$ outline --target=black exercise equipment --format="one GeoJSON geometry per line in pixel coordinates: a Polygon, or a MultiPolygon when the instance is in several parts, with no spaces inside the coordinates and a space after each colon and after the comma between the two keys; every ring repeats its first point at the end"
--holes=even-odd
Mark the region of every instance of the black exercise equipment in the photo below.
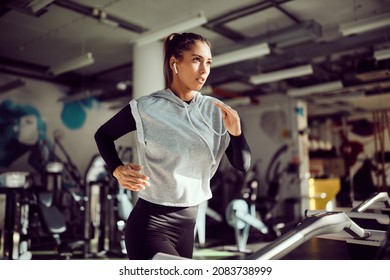
{"type": "Polygon", "coordinates": [[[376,256],[376,259],[381,260],[390,260],[390,223],[389,225],[386,234],[386,235],[376,256]]]}
{"type": "MultiPolygon", "coordinates": [[[[296,198],[286,198],[281,201],[280,194],[280,189],[284,186],[281,184],[287,184],[291,185],[296,183],[299,179],[297,175],[297,164],[292,162],[286,163],[282,163],[282,158],[285,157],[289,149],[289,145],[285,144],[278,148],[272,157],[266,169],[264,177],[265,179],[266,195],[258,195],[255,202],[257,211],[259,214],[261,219],[268,228],[269,232],[267,236],[268,239],[274,239],[280,236],[296,225],[302,218],[299,210],[295,210],[300,207],[300,200],[296,198]],[[281,212],[284,214],[276,214],[281,212]]],[[[257,180],[259,183],[260,173],[256,163],[253,167],[253,171],[254,176],[252,180],[257,180]]]]}
{"type": "Polygon", "coordinates": [[[6,198],[5,209],[5,218],[3,231],[0,231],[0,259],[16,260],[19,259],[31,259],[32,255],[30,249],[30,242],[27,235],[29,206],[26,199],[26,191],[30,186],[29,177],[29,173],[25,172],[5,172],[0,175],[0,194],[5,194],[6,198]]]}
{"type": "MultiPolygon", "coordinates": [[[[63,179],[63,165],[59,162],[50,162],[46,167],[43,177],[44,186],[36,186],[31,189],[29,224],[29,236],[32,241],[32,247],[37,251],[49,248],[53,250],[56,254],[55,258],[64,259],[70,259],[74,254],[76,250],[82,251],[78,255],[83,255],[83,248],[85,241],[82,235],[75,236],[73,232],[69,232],[69,224],[65,216],[61,209],[63,191],[62,187],[63,179]],[[46,243],[41,241],[46,239],[46,243]]],[[[71,205],[67,204],[67,208],[71,208],[71,205]]],[[[80,230],[74,230],[75,233],[80,230]]]]}
{"type": "MultiPolygon", "coordinates": [[[[110,174],[104,161],[100,155],[96,154],[92,158],[87,170],[85,178],[88,192],[88,201],[94,201],[94,203],[89,205],[88,214],[88,224],[95,229],[92,231],[97,232],[98,238],[96,248],[92,248],[91,239],[88,245],[90,253],[100,257],[105,256],[123,257],[127,255],[125,244],[124,232],[127,219],[133,208],[132,197],[132,193],[120,186],[115,178],[110,174]],[[96,217],[94,221],[91,221],[91,214],[96,217]],[[91,197],[96,194],[98,199],[91,197]]],[[[131,162],[133,156],[131,147],[118,147],[118,153],[123,162],[131,162]]]]}

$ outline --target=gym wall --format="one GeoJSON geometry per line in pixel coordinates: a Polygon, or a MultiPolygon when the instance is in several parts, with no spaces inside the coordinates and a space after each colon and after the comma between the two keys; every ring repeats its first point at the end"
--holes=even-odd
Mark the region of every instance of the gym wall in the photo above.
{"type": "MultiPolygon", "coordinates": [[[[37,80],[24,78],[25,86],[0,94],[0,172],[13,171],[25,171],[38,175],[33,177],[39,179],[50,149],[54,149],[54,151],[62,160],[66,160],[65,156],[54,144],[54,137],[57,137],[78,170],[83,176],[91,159],[98,151],[94,139],[94,134],[98,127],[117,111],[110,110],[106,104],[102,104],[93,98],[65,103],[57,100],[67,95],[68,88],[37,80]]],[[[129,135],[117,140],[117,146],[133,146],[133,135],[129,135]]],[[[12,76],[0,75],[0,84],[5,84],[17,78],[12,76]]],[[[5,197],[0,195],[0,209],[4,209],[5,197]]],[[[4,221],[4,213],[0,210],[0,228],[4,221]]]]}

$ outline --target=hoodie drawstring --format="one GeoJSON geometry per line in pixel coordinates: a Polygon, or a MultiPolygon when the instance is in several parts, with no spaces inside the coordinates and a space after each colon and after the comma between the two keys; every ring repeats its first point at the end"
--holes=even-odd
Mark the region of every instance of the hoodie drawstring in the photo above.
{"type": "MultiPolygon", "coordinates": [[[[206,121],[201,112],[199,108],[195,102],[195,107],[196,107],[198,111],[201,116],[201,117],[204,122],[212,132],[219,136],[222,136],[226,134],[227,132],[226,128],[225,131],[223,133],[219,133],[214,130],[210,124],[206,121]]],[[[222,128],[224,127],[222,124],[222,128]]]]}
{"type": "MultiPolygon", "coordinates": [[[[186,104],[184,104],[185,109],[187,117],[190,123],[193,128],[206,144],[206,145],[209,149],[210,153],[212,157],[212,163],[215,164],[216,164],[216,160],[212,150],[205,139],[194,125],[191,120],[188,109],[188,105],[186,104]]],[[[226,131],[222,134],[215,131],[206,121],[200,111],[197,105],[195,105],[197,108],[202,118],[202,119],[206,124],[216,135],[221,136],[225,134],[226,134],[227,131],[226,131]]]]}

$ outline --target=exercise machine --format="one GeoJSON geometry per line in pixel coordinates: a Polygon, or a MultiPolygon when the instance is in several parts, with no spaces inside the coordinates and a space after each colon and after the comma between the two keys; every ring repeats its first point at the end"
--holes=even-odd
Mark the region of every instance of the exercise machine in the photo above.
{"type": "Polygon", "coordinates": [[[257,251],[248,257],[249,260],[266,260],[279,259],[295,249],[302,244],[314,237],[325,234],[336,233],[343,231],[347,233],[351,238],[360,240],[368,238],[371,234],[368,230],[363,229],[354,222],[343,212],[336,213],[332,212],[333,213],[320,213],[306,218],[293,229],[257,251]]]}
{"type": "MultiPolygon", "coordinates": [[[[47,249],[54,250],[57,259],[69,259],[75,254],[76,250],[82,251],[80,255],[85,257],[83,248],[85,241],[83,235],[75,234],[83,230],[81,229],[73,229],[73,232],[69,232],[71,224],[67,222],[65,214],[61,211],[63,195],[63,165],[59,162],[51,162],[46,165],[45,172],[43,176],[43,186],[36,186],[31,189],[29,201],[30,210],[29,217],[29,236],[32,241],[32,246],[36,252],[47,249]]],[[[67,202],[66,208],[72,208],[67,202]]],[[[80,209],[81,214],[84,210],[80,209]]],[[[72,219],[72,216],[67,219],[72,219]]]]}
{"type": "MultiPolygon", "coordinates": [[[[375,192],[365,200],[361,202],[349,211],[344,211],[346,215],[359,225],[365,228],[369,229],[386,231],[390,223],[390,200],[389,196],[387,192],[375,192]],[[374,208],[379,206],[379,210],[374,208]]],[[[323,210],[305,210],[305,217],[315,214],[327,212],[323,210]]]]}
{"type": "MultiPolygon", "coordinates": [[[[86,184],[88,192],[88,201],[90,201],[88,212],[89,219],[88,223],[93,229],[92,231],[97,232],[97,243],[95,248],[92,248],[91,239],[89,243],[89,252],[97,256],[103,256],[107,255],[121,257],[126,255],[125,239],[124,232],[127,219],[133,208],[132,193],[120,186],[108,171],[104,161],[101,156],[98,154],[93,156],[86,173],[86,184]]],[[[131,160],[132,154],[131,146],[126,148],[119,147],[118,153],[122,159],[131,160]]]]}
{"type": "Polygon", "coordinates": [[[32,254],[30,250],[30,241],[28,238],[28,224],[29,206],[26,197],[26,191],[30,186],[29,173],[25,172],[5,172],[0,175],[0,194],[5,194],[5,219],[3,229],[0,228],[0,259],[15,260],[28,260],[32,258],[32,254]]]}
{"type": "Polygon", "coordinates": [[[239,252],[244,252],[248,253],[251,252],[246,249],[251,227],[252,228],[256,229],[265,235],[269,233],[269,229],[258,216],[256,209],[256,202],[258,195],[258,180],[254,178],[250,178],[247,182],[245,186],[242,191],[242,199],[235,199],[230,202],[227,207],[225,215],[227,223],[234,228],[235,239],[237,247],[239,252]]]}
{"type": "MultiPolygon", "coordinates": [[[[364,243],[364,242],[370,246],[376,246],[379,250],[386,240],[388,233],[379,231],[375,232],[364,229],[351,220],[344,212],[323,212],[306,218],[293,229],[292,229],[275,240],[267,244],[247,257],[248,260],[271,260],[280,259],[297,248],[304,243],[314,237],[329,234],[339,234],[337,241],[338,240],[342,242],[357,242],[364,243]]],[[[158,253],[152,258],[156,260],[165,260],[184,259],[182,258],[161,253],[158,253]]]]}
{"type": "MultiPolygon", "coordinates": [[[[331,240],[345,240],[348,249],[352,255],[356,258],[364,257],[371,259],[378,255],[379,247],[384,247],[377,240],[383,240],[383,233],[390,230],[390,217],[388,209],[390,200],[387,192],[376,192],[360,203],[349,211],[344,212],[348,217],[352,219],[355,223],[371,232],[371,236],[366,242],[359,240],[349,239],[339,234],[328,234],[318,237],[321,238],[331,240]],[[379,208],[382,211],[378,211],[379,208]],[[375,208],[379,206],[376,210],[375,208]]],[[[305,214],[307,217],[326,212],[318,210],[307,210],[305,214]]]]}
{"type": "Polygon", "coordinates": [[[199,205],[198,211],[195,228],[194,232],[195,238],[198,237],[199,248],[200,247],[202,248],[206,246],[206,217],[209,217],[218,222],[221,223],[223,222],[223,217],[218,213],[208,206],[208,201],[205,201],[199,205]]]}
{"type": "Polygon", "coordinates": [[[260,220],[256,216],[256,211],[253,204],[249,206],[245,200],[239,199],[234,199],[228,206],[226,210],[226,219],[228,224],[234,228],[235,238],[237,247],[239,252],[249,253],[250,251],[246,249],[250,231],[251,226],[252,227],[260,231],[261,233],[266,234],[268,233],[268,227],[260,220]]]}
{"type": "Polygon", "coordinates": [[[390,201],[389,194],[386,192],[375,192],[365,200],[364,201],[360,203],[351,210],[351,212],[363,212],[374,205],[379,203],[383,203],[384,204],[383,206],[389,208],[385,211],[388,211],[390,207],[390,201]]]}

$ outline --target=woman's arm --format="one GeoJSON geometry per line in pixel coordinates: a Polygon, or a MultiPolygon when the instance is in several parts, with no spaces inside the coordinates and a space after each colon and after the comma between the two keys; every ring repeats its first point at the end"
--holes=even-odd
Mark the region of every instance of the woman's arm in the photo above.
{"type": "Polygon", "coordinates": [[[123,165],[123,163],[119,157],[116,149],[114,141],[126,134],[132,131],[136,130],[136,124],[129,105],[128,105],[123,108],[115,115],[100,127],[96,132],[94,136],[99,152],[103,159],[106,163],[108,168],[112,174],[119,165],[123,165]]]}
{"type": "Polygon", "coordinates": [[[230,135],[230,142],[225,152],[229,160],[233,167],[243,172],[247,172],[249,170],[251,163],[251,152],[249,147],[246,141],[245,137],[243,133],[242,133],[238,136],[236,136],[230,135]]]}

